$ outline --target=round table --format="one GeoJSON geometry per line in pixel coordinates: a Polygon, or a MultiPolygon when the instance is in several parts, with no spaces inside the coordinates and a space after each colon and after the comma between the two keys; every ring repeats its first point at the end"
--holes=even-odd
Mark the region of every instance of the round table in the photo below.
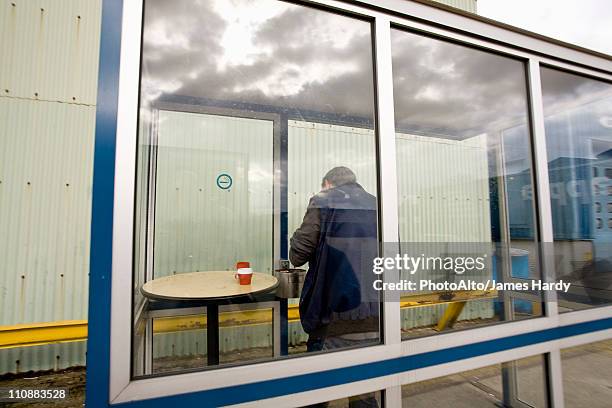
{"type": "Polygon", "coordinates": [[[195,272],[183,273],[157,278],[145,283],[141,288],[142,294],[149,299],[157,302],[170,301],[206,301],[207,329],[207,357],[209,366],[219,364],[219,303],[225,300],[274,291],[279,283],[277,278],[268,274],[253,272],[252,280],[250,285],[240,285],[238,280],[234,278],[235,271],[208,271],[204,272],[195,272]]]}
{"type": "Polygon", "coordinates": [[[269,292],[278,287],[278,279],[272,275],[254,272],[250,285],[240,285],[234,275],[234,271],[208,271],[200,272],[181,273],[154,279],[144,284],[141,289],[143,295],[150,299],[161,300],[217,300],[269,292]]]}

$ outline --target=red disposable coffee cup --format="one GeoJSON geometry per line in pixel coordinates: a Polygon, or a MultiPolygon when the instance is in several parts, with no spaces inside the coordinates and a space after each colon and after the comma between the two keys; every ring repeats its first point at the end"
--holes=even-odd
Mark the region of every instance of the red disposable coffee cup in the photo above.
{"type": "Polygon", "coordinates": [[[250,266],[250,263],[245,261],[238,261],[236,265],[236,269],[247,268],[251,267],[250,266]]]}
{"type": "Polygon", "coordinates": [[[250,285],[252,280],[253,273],[251,268],[241,268],[235,273],[234,277],[238,280],[240,285],[250,285]]]}

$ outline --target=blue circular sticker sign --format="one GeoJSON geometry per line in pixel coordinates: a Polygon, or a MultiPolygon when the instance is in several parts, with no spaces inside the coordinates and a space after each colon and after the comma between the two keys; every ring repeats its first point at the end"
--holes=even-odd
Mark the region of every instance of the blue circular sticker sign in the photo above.
{"type": "Polygon", "coordinates": [[[225,173],[221,173],[223,174],[219,174],[216,180],[216,183],[219,188],[225,190],[229,189],[232,185],[233,181],[230,175],[225,173]]]}

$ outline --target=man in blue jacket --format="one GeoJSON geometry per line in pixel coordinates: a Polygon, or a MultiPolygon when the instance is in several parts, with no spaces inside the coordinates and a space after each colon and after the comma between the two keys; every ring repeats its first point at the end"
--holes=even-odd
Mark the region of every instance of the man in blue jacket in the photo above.
{"type": "Polygon", "coordinates": [[[376,198],[367,192],[357,182],[355,174],[346,167],[334,167],[323,177],[322,191],[311,198],[302,224],[292,237],[289,257],[293,265],[300,266],[308,262],[309,266],[301,295],[299,308],[302,326],[309,335],[307,346],[308,351],[317,351],[361,344],[365,342],[377,342],[379,337],[379,311],[378,294],[373,288],[374,275],[372,271],[373,258],[377,256],[377,207],[376,198]]]}

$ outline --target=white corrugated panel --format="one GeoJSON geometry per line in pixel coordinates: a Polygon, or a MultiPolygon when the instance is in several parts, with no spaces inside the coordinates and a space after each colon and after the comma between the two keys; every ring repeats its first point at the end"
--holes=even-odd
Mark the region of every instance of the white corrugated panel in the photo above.
{"type": "Polygon", "coordinates": [[[491,240],[486,138],[477,137],[460,141],[415,135],[397,134],[396,141],[398,172],[398,187],[400,230],[400,239],[404,242],[487,242],[491,240]]]}
{"type": "Polygon", "coordinates": [[[8,96],[94,105],[96,101],[99,43],[100,38],[101,0],[5,0],[0,3],[0,92],[1,96],[8,96]]]}
{"type": "Polygon", "coordinates": [[[95,107],[7,98],[0,98],[0,231],[0,288],[0,321],[2,325],[86,318],[88,283],[93,135],[95,107]]]}
{"type": "Polygon", "coordinates": [[[351,169],[357,175],[357,180],[370,194],[377,195],[376,176],[376,150],[374,134],[372,129],[309,122],[293,120],[289,120],[288,127],[288,224],[289,237],[300,226],[310,198],[321,190],[322,177],[331,169],[338,166],[345,166],[351,169]]]}
{"type": "MultiPolygon", "coordinates": [[[[398,193],[400,236],[402,242],[422,243],[426,242],[482,243],[491,242],[490,209],[487,150],[486,137],[481,135],[461,141],[405,134],[396,134],[398,177],[398,193]]],[[[404,309],[401,311],[402,329],[435,325],[448,305],[404,309]]],[[[458,320],[494,317],[493,300],[479,300],[467,303],[458,320]]],[[[490,257],[484,272],[470,272],[469,279],[476,281],[485,281],[491,277],[490,257]]],[[[429,271],[419,271],[411,277],[404,274],[403,278],[415,281],[422,279],[436,279],[444,276],[435,276],[429,271]]],[[[424,244],[428,256],[445,255],[442,253],[432,254],[433,246],[424,244]]]]}
{"type": "MultiPolygon", "coordinates": [[[[81,319],[87,318],[90,223],[95,107],[100,30],[101,0],[12,0],[0,2],[0,130],[0,256],[0,325],[81,319]]],[[[80,342],[0,351],[0,372],[54,369],[84,364],[86,343],[80,342]]]]}
{"type": "Polygon", "coordinates": [[[434,1],[461,9],[469,12],[476,13],[477,11],[477,0],[432,0],[434,1]]]}
{"type": "Polygon", "coordinates": [[[40,346],[16,348],[1,350],[0,369],[0,373],[12,372],[17,373],[21,372],[55,370],[84,365],[87,351],[87,342],[71,342],[69,343],[60,343],[40,346]]]}
{"type": "MultiPolygon", "coordinates": [[[[273,260],[273,122],[269,121],[208,114],[160,111],[157,162],[154,271],[157,277],[183,272],[234,269],[236,261],[249,261],[255,271],[272,273],[273,260]],[[222,189],[217,184],[217,176],[227,173],[233,179],[230,189],[222,189]]],[[[187,332],[159,334],[154,337],[154,358],[206,354],[206,335],[203,329],[187,332]]],[[[221,352],[271,346],[271,325],[257,325],[237,328],[221,328],[220,346],[221,352]]]]}
{"type": "Polygon", "coordinates": [[[175,273],[212,270],[233,270],[237,261],[250,261],[254,271],[271,273],[273,252],[273,121],[213,115],[160,111],[159,122],[156,192],[154,274],[158,277],[175,273]],[[222,189],[216,184],[220,174],[229,174],[233,182],[229,189],[222,189]]]}
{"type": "MultiPolygon", "coordinates": [[[[0,231],[0,325],[66,320],[87,319],[87,314],[93,137],[95,107],[90,106],[5,98],[0,98],[0,231]]],[[[21,368],[26,369],[40,366],[41,362],[21,359],[21,368]]],[[[13,369],[13,363],[9,361],[0,367],[0,372],[13,369]]],[[[25,357],[33,354],[33,350],[23,351],[25,357]]]]}

